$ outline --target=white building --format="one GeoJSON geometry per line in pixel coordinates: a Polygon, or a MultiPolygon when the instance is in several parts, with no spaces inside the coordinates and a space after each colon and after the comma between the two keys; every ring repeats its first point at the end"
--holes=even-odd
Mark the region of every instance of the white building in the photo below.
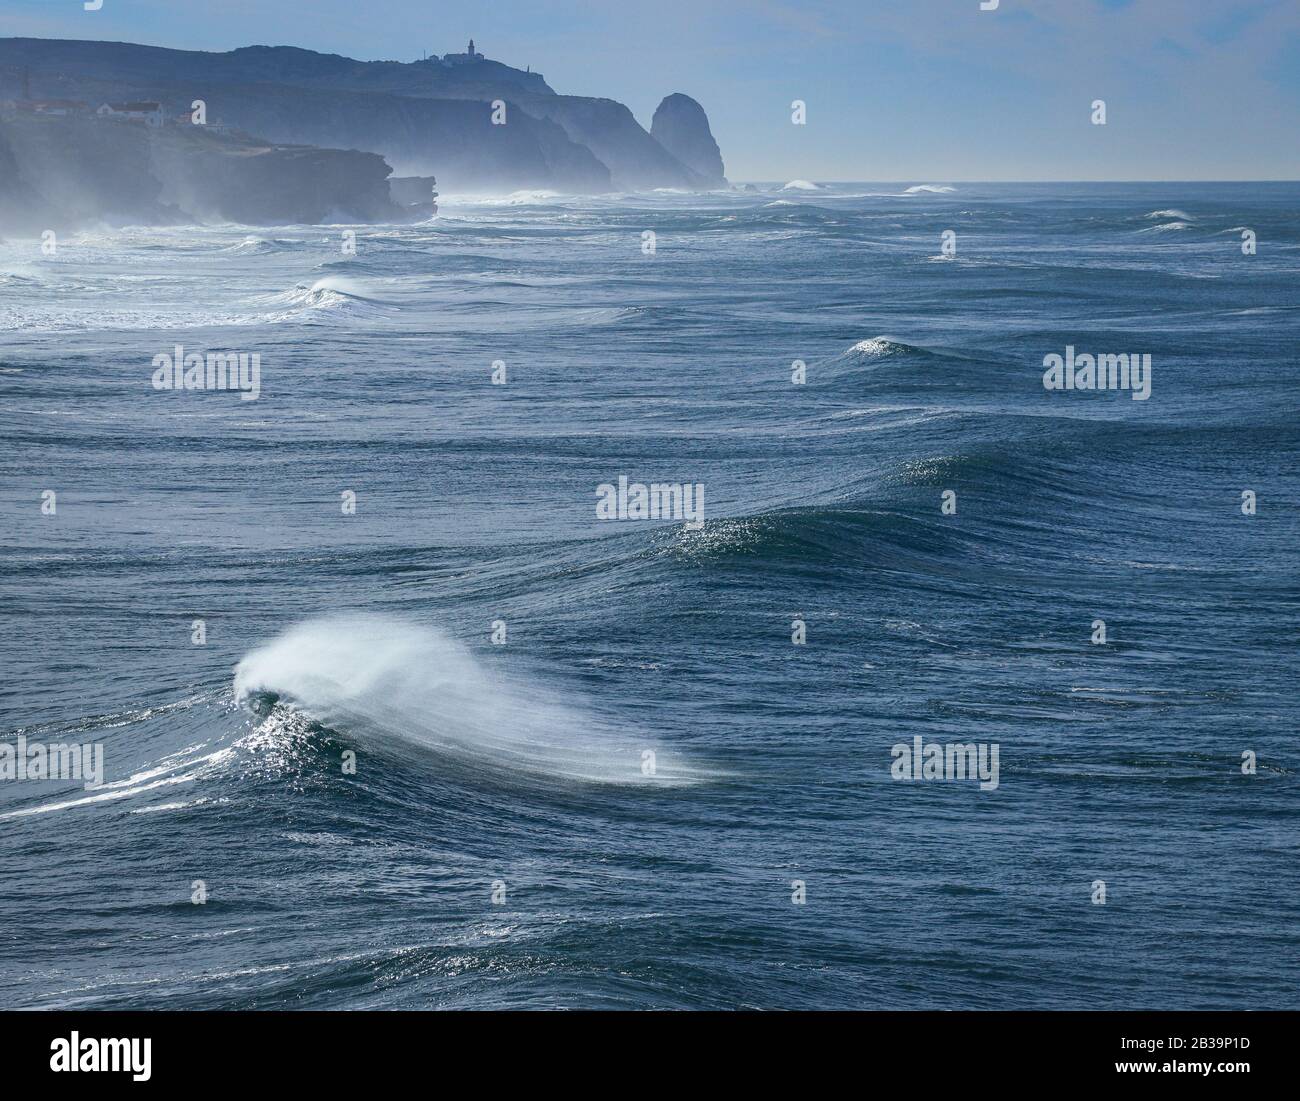
{"type": "Polygon", "coordinates": [[[161,106],[158,102],[142,101],[123,103],[103,103],[96,110],[96,115],[102,118],[109,118],[120,121],[141,122],[150,127],[160,127],[164,125],[165,117],[161,106]]]}
{"type": "Polygon", "coordinates": [[[484,55],[476,51],[473,39],[469,39],[468,52],[460,54],[449,53],[442,56],[443,63],[449,65],[459,65],[475,63],[485,60],[484,55]]]}

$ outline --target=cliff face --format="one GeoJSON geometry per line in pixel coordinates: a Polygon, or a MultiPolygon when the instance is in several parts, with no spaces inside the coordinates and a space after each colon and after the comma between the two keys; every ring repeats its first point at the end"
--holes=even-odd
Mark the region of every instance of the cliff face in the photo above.
{"type": "Polygon", "coordinates": [[[370,150],[382,154],[400,175],[436,175],[444,191],[516,190],[538,186],[582,193],[609,191],[610,172],[587,148],[570,140],[560,125],[533,117],[508,100],[505,125],[492,125],[490,104],[470,99],[430,99],[322,90],[308,93],[278,84],[217,88],[208,97],[209,116],[270,140],[370,150]]]}
{"type": "Polygon", "coordinates": [[[160,199],[201,220],[219,220],[258,224],[315,224],[338,221],[401,221],[402,211],[391,199],[388,180],[391,169],[378,154],[303,146],[278,146],[223,138],[198,127],[176,127],[151,134],[151,167],[163,184],[160,199]]]}
{"type": "Polygon", "coordinates": [[[435,201],[437,193],[437,182],[434,176],[411,176],[409,177],[391,177],[388,182],[390,195],[393,201],[401,206],[432,205],[435,201]]]}
{"type": "Polygon", "coordinates": [[[342,150],[277,146],[220,136],[194,126],[157,129],[96,119],[39,117],[0,118],[0,231],[23,233],[70,229],[91,224],[160,224],[224,219],[252,224],[316,223],[335,220],[401,220],[404,212],[389,198],[387,165],[378,155],[342,150]]]}
{"type": "Polygon", "coordinates": [[[380,154],[401,174],[436,175],[446,191],[497,191],[543,187],[579,193],[652,187],[701,188],[719,185],[722,165],[714,142],[710,157],[699,132],[713,143],[703,111],[691,100],[692,111],[673,109],[682,118],[662,131],[692,163],[687,163],[638,124],[626,107],[612,100],[556,95],[541,76],[481,57],[462,65],[433,60],[411,62],[366,62],[289,47],[248,47],[224,53],[184,51],[120,43],[0,38],[0,97],[19,97],[25,74],[29,74],[34,97],[98,102],[141,99],[161,101],[170,116],[189,111],[193,99],[205,100],[209,118],[273,141],[359,149],[380,154]],[[490,125],[491,101],[507,102],[507,125],[490,125]]]}
{"type": "Polygon", "coordinates": [[[145,128],[69,118],[0,119],[0,232],[35,232],[47,229],[61,230],[99,221],[121,223],[155,223],[179,220],[179,212],[169,211],[159,198],[163,185],[150,171],[150,147],[145,128]]]}
{"type": "Polygon", "coordinates": [[[699,103],[692,98],[681,93],[673,93],[662,100],[654,115],[650,132],[660,145],[700,177],[715,187],[726,186],[724,166],[720,150],[711,132],[707,116],[699,103]]]}
{"type": "MultiPolygon", "coordinates": [[[[584,145],[572,140],[558,123],[530,114],[507,95],[506,125],[492,125],[490,102],[471,98],[431,98],[301,87],[280,83],[248,84],[179,83],[142,74],[127,82],[110,83],[101,76],[74,72],[56,76],[32,74],[31,81],[39,96],[97,103],[108,101],[143,100],[162,102],[168,117],[188,113],[195,97],[204,99],[209,122],[218,121],[269,141],[361,150],[381,154],[400,175],[436,175],[445,191],[513,191],[534,187],[579,193],[604,193],[613,187],[609,169],[584,145]]],[[[0,79],[0,99],[6,93],[0,79]]]]}
{"type": "MultiPolygon", "coordinates": [[[[124,100],[158,101],[171,122],[160,133],[191,129],[173,120],[190,112],[192,100],[204,100],[208,118],[270,144],[304,144],[377,153],[401,175],[434,175],[446,192],[500,192],[542,187],[583,194],[648,187],[706,188],[724,185],[722,160],[702,108],[687,96],[669,96],[655,113],[654,134],[647,133],[624,105],[609,99],[556,95],[541,76],[477,56],[456,64],[440,61],[362,61],[291,47],[248,47],[221,54],[129,44],[35,39],[0,39],[0,99],[26,97],[25,84],[38,99],[80,100],[92,106],[124,100]],[[506,126],[491,123],[494,100],[506,102],[506,126]]],[[[349,169],[366,176],[371,171],[358,159],[349,169]]],[[[285,171],[303,157],[279,157],[285,171]]],[[[257,172],[268,172],[275,159],[257,162],[257,172]]],[[[357,194],[347,201],[365,208],[370,201],[357,194]]],[[[330,176],[334,187],[345,187],[347,178],[330,176]]],[[[215,178],[223,178],[219,164],[212,166],[215,178]]],[[[200,175],[186,174],[199,189],[200,175]]]]}
{"type": "Polygon", "coordinates": [[[705,181],[680,162],[639,125],[627,107],[613,100],[573,96],[553,95],[546,97],[528,97],[523,102],[524,110],[559,124],[571,140],[589,148],[609,170],[613,185],[621,189],[660,187],[692,189],[705,185],[705,181]]]}

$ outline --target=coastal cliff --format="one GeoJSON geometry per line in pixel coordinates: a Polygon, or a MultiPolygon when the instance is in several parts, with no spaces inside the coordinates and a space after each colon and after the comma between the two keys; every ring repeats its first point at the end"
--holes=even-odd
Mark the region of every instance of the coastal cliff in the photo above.
{"type": "Polygon", "coordinates": [[[614,100],[585,97],[553,95],[544,97],[532,96],[523,100],[523,107],[530,113],[558,124],[571,140],[589,149],[608,169],[612,185],[618,189],[657,188],[697,189],[708,186],[706,181],[675,157],[638,124],[628,107],[614,100]]]}
{"type": "Polygon", "coordinates": [[[540,187],[580,194],[657,187],[699,189],[720,186],[722,162],[701,107],[683,95],[689,107],[675,106],[660,130],[664,141],[638,123],[626,106],[611,99],[558,95],[540,74],[495,61],[474,50],[411,62],[363,61],[291,47],[250,46],[223,53],[176,50],[134,44],[13,38],[0,40],[0,100],[38,99],[78,101],[92,112],[98,104],[132,100],[158,102],[166,119],[181,117],[196,99],[204,101],[209,119],[274,144],[308,144],[378,154],[402,175],[435,175],[446,192],[500,192],[540,187]],[[492,123],[493,103],[506,104],[504,125],[492,123]]]}
{"type": "Polygon", "coordinates": [[[152,128],[90,117],[0,117],[0,232],[17,233],[72,229],[93,224],[166,224],[199,221],[233,221],[254,224],[320,223],[326,221],[399,221],[406,215],[390,198],[387,180],[391,170],[379,155],[344,150],[274,145],[191,127],[152,128]]]}
{"type": "Polygon", "coordinates": [[[143,127],[115,127],[86,118],[0,118],[0,232],[32,232],[69,229],[96,222],[156,224],[181,220],[181,212],[169,210],[159,198],[163,185],[150,171],[150,145],[143,127]]]}
{"type": "MultiPolygon", "coordinates": [[[[572,141],[557,123],[533,117],[507,101],[507,125],[493,125],[491,104],[465,99],[427,99],[329,90],[309,92],[280,84],[226,86],[209,94],[208,110],[228,125],[275,142],[331,146],[368,151],[382,155],[399,175],[434,175],[446,191],[492,190],[507,191],[538,187],[582,193],[607,192],[611,186],[610,171],[587,148],[572,141]]],[[[175,90],[160,90],[175,101],[175,90]]]]}
{"type": "Polygon", "coordinates": [[[720,149],[711,131],[706,113],[697,101],[683,93],[675,93],[664,98],[654,114],[650,133],[659,144],[709,185],[715,187],[726,186],[725,171],[720,149]]]}
{"type": "Polygon", "coordinates": [[[151,169],[164,186],[159,199],[201,220],[219,220],[258,224],[316,224],[326,222],[402,221],[403,211],[392,199],[388,183],[391,169],[378,154],[301,145],[279,145],[213,134],[193,125],[151,133],[151,169]]]}

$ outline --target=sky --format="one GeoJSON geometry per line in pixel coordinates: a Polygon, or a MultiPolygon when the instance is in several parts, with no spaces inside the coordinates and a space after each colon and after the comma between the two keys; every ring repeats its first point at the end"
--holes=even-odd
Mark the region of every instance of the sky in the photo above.
{"type": "Polygon", "coordinates": [[[674,91],[690,94],[705,107],[732,181],[837,180],[932,182],[1062,180],[1300,180],[1300,0],[996,0],[995,10],[981,10],[981,0],[545,0],[103,0],[100,11],[83,11],[83,0],[0,0],[0,35],[129,41],[187,49],[226,50],[249,44],[291,45],[363,59],[416,60],[424,53],[460,52],[470,37],[487,57],[542,72],[556,92],[620,99],[647,128],[660,98],[674,91]],[[1093,124],[1093,101],[1106,101],[1106,125],[1093,124]],[[806,103],[806,124],[790,121],[795,99],[806,103]]]}

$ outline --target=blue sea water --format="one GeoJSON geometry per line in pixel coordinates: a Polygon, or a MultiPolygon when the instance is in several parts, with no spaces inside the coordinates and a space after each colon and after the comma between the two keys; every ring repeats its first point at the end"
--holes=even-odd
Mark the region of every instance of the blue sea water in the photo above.
{"type": "Polygon", "coordinates": [[[356,227],[356,256],[342,254],[343,226],[138,229],[74,235],[45,257],[34,240],[0,243],[1,730],[4,743],[102,743],[106,783],[0,780],[0,1006],[52,1008],[1300,1008],[1300,855],[1297,732],[1300,184],[960,185],[949,191],[862,184],[728,193],[453,201],[419,226],[356,227]],[[258,353],[261,396],[155,390],[153,358],[174,350],[258,353]],[[1043,359],[1076,352],[1151,354],[1151,395],[1045,391],[1043,359]],[[705,523],[596,520],[597,486],[629,481],[703,484],[705,523]],[[892,746],[914,740],[998,745],[999,782],[894,780],[892,746]]]}

